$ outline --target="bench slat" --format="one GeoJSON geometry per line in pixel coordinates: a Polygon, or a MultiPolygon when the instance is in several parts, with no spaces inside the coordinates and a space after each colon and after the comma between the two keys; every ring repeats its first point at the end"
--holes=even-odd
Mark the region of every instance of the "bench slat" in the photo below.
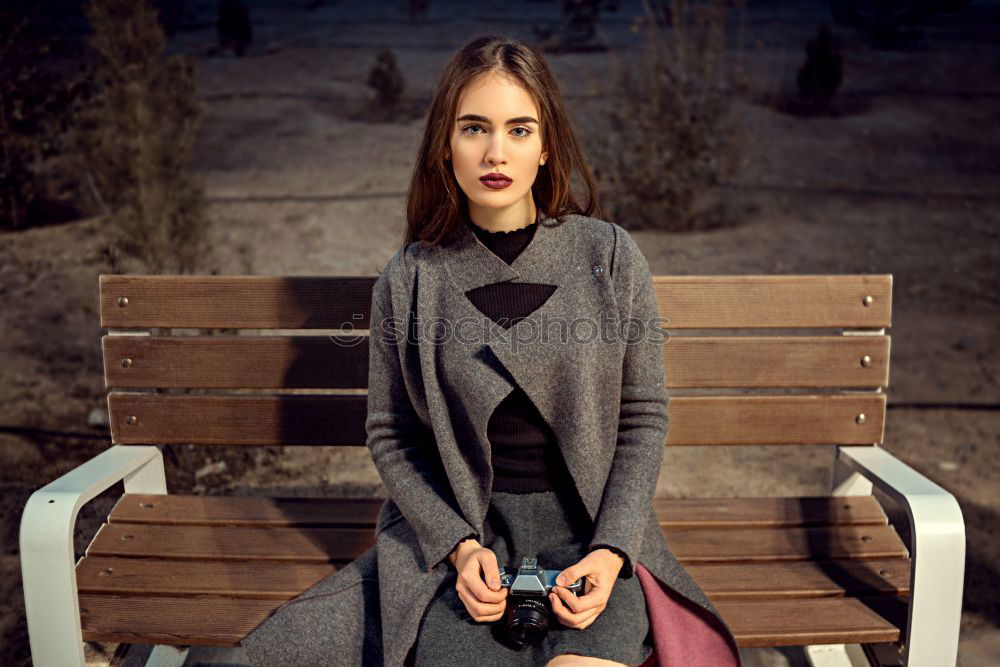
{"type": "MultiPolygon", "coordinates": [[[[282,498],[268,497],[123,494],[109,515],[108,522],[147,523],[170,525],[219,525],[295,526],[300,525],[374,527],[378,511],[385,500],[378,498],[282,498]]],[[[687,498],[655,498],[652,503],[663,528],[695,527],[765,527],[850,524],[855,525],[886,525],[889,519],[875,497],[870,496],[815,497],[687,498]]]]}
{"type": "MultiPolygon", "coordinates": [[[[367,329],[371,293],[376,277],[126,275],[104,274],[100,276],[101,327],[109,328],[163,327],[186,328],[218,328],[335,329],[348,323],[367,329]],[[118,305],[121,297],[129,299],[126,306],[118,305]]],[[[825,328],[881,328],[891,326],[892,274],[865,275],[755,275],[653,276],[653,282],[663,316],[669,318],[669,328],[775,328],[798,327],[825,328]],[[865,296],[872,296],[870,305],[863,305],[865,296]]]]}
{"type": "MultiPolygon", "coordinates": [[[[131,597],[89,594],[80,594],[80,601],[83,641],[147,643],[180,645],[238,646],[240,641],[263,621],[281,604],[277,601],[219,597],[215,598],[131,597]]],[[[880,604],[875,598],[862,602],[854,598],[817,598],[805,600],[749,601],[721,601],[716,605],[730,627],[740,647],[782,646],[833,643],[887,642],[899,640],[899,629],[881,614],[893,617],[892,600],[880,604]],[[873,611],[869,605],[879,607],[879,612],[873,611]]]]}
{"type": "Polygon", "coordinates": [[[377,277],[287,276],[121,275],[104,273],[100,277],[101,328],[165,327],[188,328],[338,329],[348,323],[356,328],[369,328],[371,293],[377,277]],[[118,304],[121,297],[128,299],[125,306],[118,304]]]}
{"type": "MultiPolygon", "coordinates": [[[[366,388],[368,379],[368,336],[341,336],[336,344],[327,336],[151,336],[107,335],[103,337],[106,386],[120,388],[158,387],[163,388],[366,388]]],[[[666,382],[670,388],[783,387],[885,387],[888,381],[890,336],[802,336],[718,337],[672,336],[665,348],[666,382]],[[865,367],[859,362],[866,354],[871,359],[865,367]]]]}
{"type": "Polygon", "coordinates": [[[741,600],[720,601],[715,605],[732,630],[740,647],[796,646],[817,644],[890,642],[899,640],[899,628],[905,620],[905,600],[872,598],[862,601],[855,598],[816,598],[801,600],[749,601],[741,600]]]}
{"type": "Polygon", "coordinates": [[[672,336],[664,346],[667,387],[672,388],[828,387],[886,387],[889,378],[890,336],[884,335],[860,336],[759,336],[755,337],[719,336],[672,336]],[[860,361],[866,354],[870,359],[864,367],[860,361]]]}
{"type": "Polygon", "coordinates": [[[909,558],[908,551],[893,527],[871,525],[792,528],[727,529],[721,530],[713,528],[664,530],[665,537],[672,552],[684,563],[713,562],[753,562],[853,558],[909,558]]]}
{"type": "Polygon", "coordinates": [[[83,641],[177,645],[237,646],[240,641],[271,615],[281,602],[273,600],[246,599],[221,597],[209,598],[121,596],[81,594],[79,598],[83,641]]]}
{"type": "MultiPolygon", "coordinates": [[[[334,564],[295,563],[266,561],[199,561],[180,564],[175,560],[86,556],[78,562],[76,569],[79,591],[86,593],[181,596],[186,595],[213,595],[284,600],[297,596],[337,570],[334,564]]],[[[910,560],[886,559],[775,562],[760,564],[687,564],[686,569],[713,601],[733,599],[761,599],[909,594],[910,560]]]]}
{"type": "Polygon", "coordinates": [[[229,496],[123,494],[108,516],[108,521],[114,523],[148,523],[168,525],[195,525],[297,526],[306,525],[333,527],[348,526],[374,528],[379,509],[385,501],[380,498],[317,498],[229,496]]]}
{"type": "Polygon", "coordinates": [[[78,587],[81,593],[182,596],[187,595],[220,595],[231,597],[286,600],[297,596],[340,568],[332,563],[298,563],[263,561],[186,561],[139,558],[122,558],[86,556],[77,563],[76,570],[78,587]]]}
{"type": "Polygon", "coordinates": [[[323,563],[327,562],[346,563],[356,558],[374,543],[374,534],[371,528],[312,528],[197,526],[162,526],[138,524],[104,523],[85,553],[89,556],[111,556],[152,557],[172,559],[245,560],[255,559],[323,563]]]}
{"type": "Polygon", "coordinates": [[[339,343],[333,342],[329,336],[260,337],[256,336],[156,336],[106,335],[102,337],[106,387],[134,388],[147,387],[170,388],[319,388],[324,389],[353,388],[366,389],[368,381],[368,335],[353,334],[339,338],[339,343]],[[121,362],[126,359],[131,360],[127,366],[121,362]]]}
{"type": "Polygon", "coordinates": [[[909,595],[910,587],[911,560],[907,558],[851,559],[750,563],[686,563],[685,568],[709,596],[713,600],[795,598],[818,597],[886,595],[909,595]]]}
{"type": "MultiPolygon", "coordinates": [[[[113,443],[120,444],[281,445],[364,445],[367,396],[297,395],[259,396],[157,394],[113,391],[108,396],[113,443]],[[130,416],[136,417],[136,424],[127,423],[130,416]]],[[[669,408],[671,422],[666,445],[772,444],[867,445],[882,442],[886,394],[876,392],[851,394],[673,396],[669,408]],[[866,415],[862,424],[855,421],[858,414],[866,415]]]]}
{"type": "MultiPolygon", "coordinates": [[[[87,551],[87,555],[172,558],[183,559],[257,559],[308,562],[345,562],[357,557],[375,541],[373,529],[297,527],[164,526],[142,524],[108,523],[101,527],[87,551]]],[[[795,528],[717,529],[665,529],[664,534],[673,553],[683,562],[757,562],[830,558],[876,558],[909,557],[907,549],[892,526],[867,525],[795,528]]]]}

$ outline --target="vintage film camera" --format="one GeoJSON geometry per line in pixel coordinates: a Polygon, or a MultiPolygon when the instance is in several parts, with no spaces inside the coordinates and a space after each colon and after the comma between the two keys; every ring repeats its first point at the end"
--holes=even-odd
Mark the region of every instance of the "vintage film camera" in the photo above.
{"type": "MultiPolygon", "coordinates": [[[[504,567],[499,568],[501,586],[510,588],[507,603],[506,623],[510,638],[520,645],[538,645],[548,633],[551,611],[551,604],[548,600],[548,595],[552,587],[556,585],[556,578],[562,570],[553,570],[539,569],[536,558],[523,557],[516,572],[504,567]]],[[[580,579],[563,587],[579,596],[583,593],[584,579],[580,579]]]]}

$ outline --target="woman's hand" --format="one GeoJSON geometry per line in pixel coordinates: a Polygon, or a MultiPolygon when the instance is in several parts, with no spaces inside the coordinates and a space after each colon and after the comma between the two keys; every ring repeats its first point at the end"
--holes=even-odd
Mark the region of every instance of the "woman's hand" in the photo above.
{"type": "Polygon", "coordinates": [[[478,622],[492,622],[502,618],[506,609],[506,599],[510,589],[500,586],[499,569],[495,553],[491,549],[483,547],[474,539],[469,539],[460,543],[449,557],[458,572],[456,587],[459,597],[474,620],[478,622]]]}
{"type": "Polygon", "coordinates": [[[579,597],[561,585],[555,585],[549,595],[554,613],[563,625],[575,629],[582,630],[589,626],[605,609],[618,575],[624,564],[624,559],[609,549],[598,548],[591,552],[577,563],[563,571],[556,580],[556,584],[569,584],[584,576],[584,595],[579,597]]]}

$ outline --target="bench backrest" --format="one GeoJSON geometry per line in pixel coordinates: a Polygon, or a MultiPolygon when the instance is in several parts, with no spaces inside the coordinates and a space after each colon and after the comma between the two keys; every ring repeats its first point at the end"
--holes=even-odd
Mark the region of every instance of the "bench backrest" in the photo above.
{"type": "MultiPolygon", "coordinates": [[[[101,326],[110,330],[102,339],[112,441],[116,444],[284,445],[364,445],[368,349],[366,337],[354,345],[332,344],[330,332],[367,334],[371,291],[376,277],[312,277],[100,275],[101,326]]],[[[665,346],[665,378],[671,394],[668,445],[833,445],[870,445],[882,442],[889,367],[892,275],[654,276],[654,284],[670,336],[665,346]]]]}

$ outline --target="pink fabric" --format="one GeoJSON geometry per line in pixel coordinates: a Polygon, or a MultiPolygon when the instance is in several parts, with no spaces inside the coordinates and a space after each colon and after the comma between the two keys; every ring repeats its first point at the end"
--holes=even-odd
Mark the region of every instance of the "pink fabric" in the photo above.
{"type": "Polygon", "coordinates": [[[641,583],[653,632],[654,650],[651,656],[641,667],[738,667],[742,664],[738,651],[719,626],[718,620],[707,611],[678,594],[651,574],[641,563],[636,563],[635,572],[641,583]]]}

